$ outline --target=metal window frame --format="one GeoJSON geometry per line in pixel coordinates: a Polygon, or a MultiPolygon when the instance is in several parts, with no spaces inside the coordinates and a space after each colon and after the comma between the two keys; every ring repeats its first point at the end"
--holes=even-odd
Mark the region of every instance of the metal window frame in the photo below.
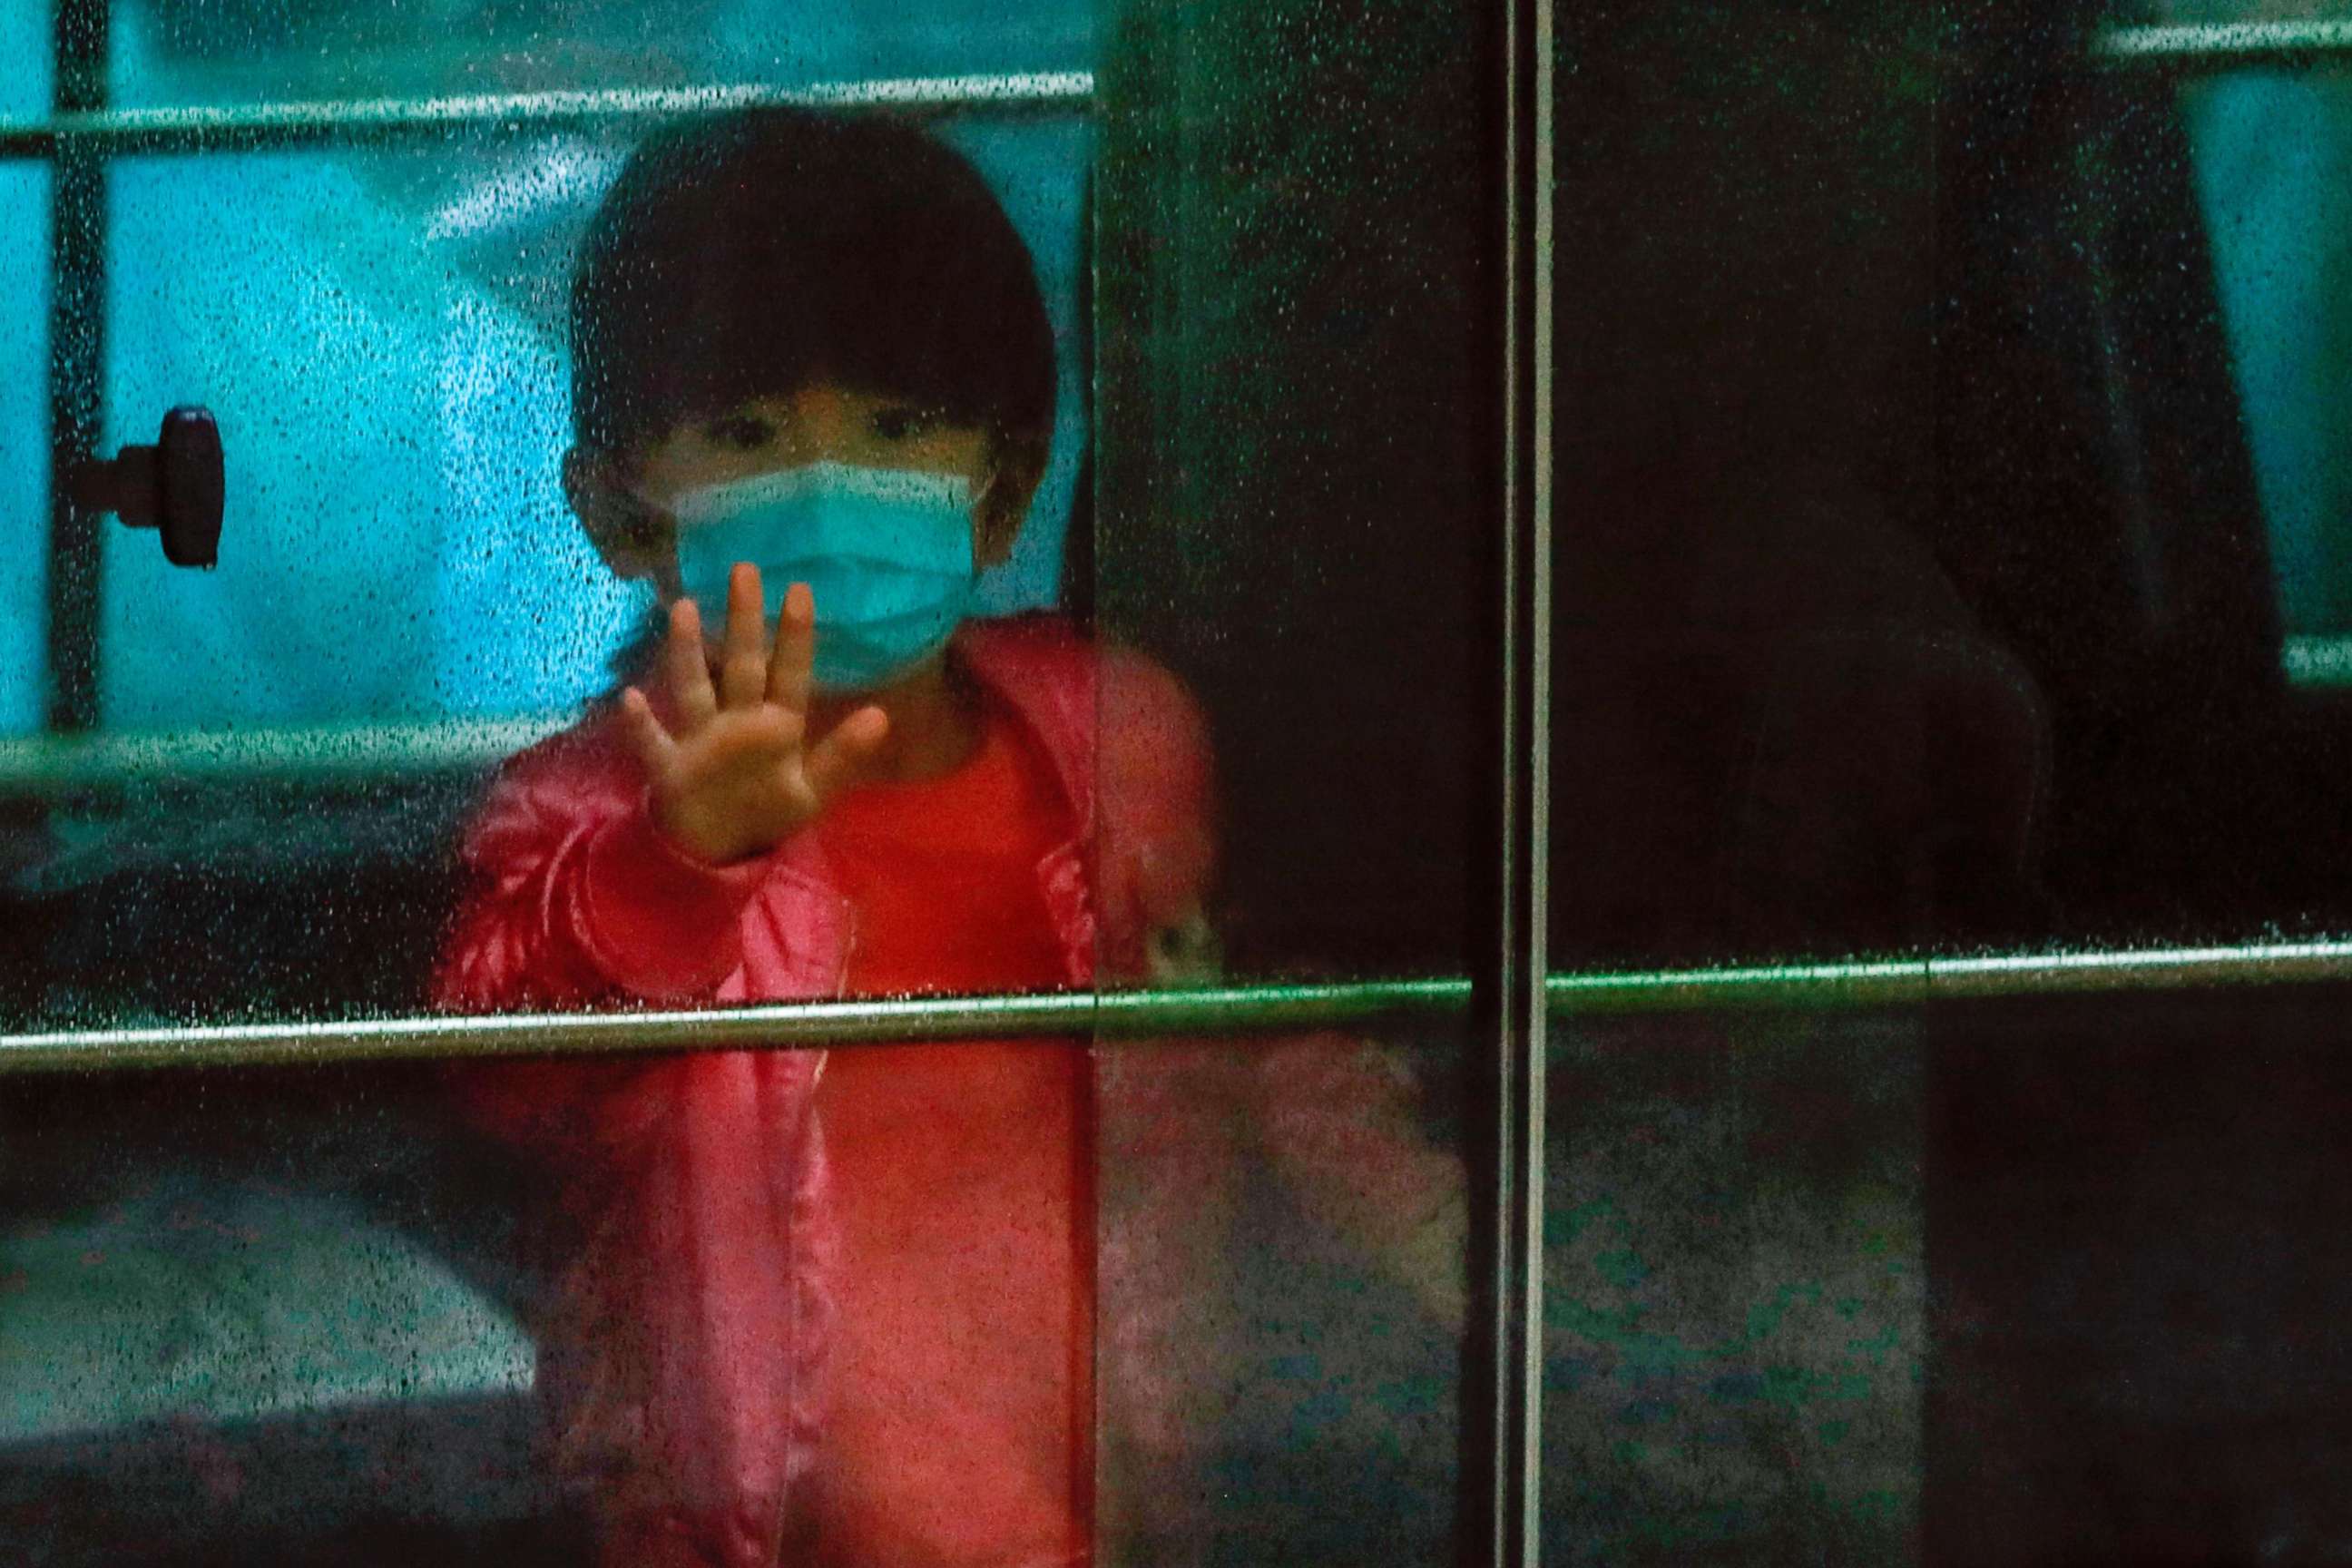
{"type": "Polygon", "coordinates": [[[630,89],[409,97],[114,110],[61,102],[52,119],[30,123],[0,122],[0,157],[51,157],[66,147],[87,148],[110,155],[343,147],[446,138],[453,132],[537,133],[778,105],[881,110],[930,116],[979,113],[999,116],[1061,113],[1087,109],[1096,90],[1091,71],[1050,71],[948,77],[849,79],[788,88],[755,83],[717,84],[686,89],[630,89]]]}
{"type": "MultiPolygon", "coordinates": [[[[0,1074],[96,1073],[459,1058],[488,1060],[566,1055],[656,1055],[708,1049],[814,1049],[940,1040],[1086,1036],[1139,1043],[1167,1039],[1462,1020],[1479,1010],[1485,987],[1464,976],[1394,980],[904,998],[701,1009],[586,1014],[423,1016],[329,1022],[102,1028],[0,1034],[0,1074]]],[[[1804,1012],[1846,1015],[1965,1005],[2210,993],[2241,988],[2313,990],[2352,986],[2352,940],[2255,944],[1547,974],[1540,991],[1552,1023],[1634,1017],[1804,1012]]]]}
{"type": "MultiPolygon", "coordinates": [[[[96,725],[98,632],[102,588],[100,550],[94,520],[79,516],[70,500],[70,475],[93,455],[102,432],[102,383],[105,351],[107,163],[103,153],[67,142],[51,147],[48,379],[50,422],[49,514],[46,588],[47,673],[47,721],[54,731],[82,731],[96,725]]],[[[57,117],[101,114],[107,101],[111,0],[56,0],[52,103],[57,117]]]]}
{"type": "Polygon", "coordinates": [[[1492,1019],[1480,1019],[1493,1041],[1489,1205],[1476,1215],[1478,1259],[1491,1269],[1492,1287],[1465,1357],[1492,1413],[1464,1488],[1484,1484],[1484,1512],[1465,1542],[1483,1545],[1497,1568],[1533,1568],[1542,1556],[1541,1420],[1546,1163],[1546,1039],[1549,1018],[1548,930],[1553,489],[1554,75],[1558,53],[1553,0],[1510,0],[1504,13],[1504,523],[1501,577],[1499,859],[1492,1019]]]}

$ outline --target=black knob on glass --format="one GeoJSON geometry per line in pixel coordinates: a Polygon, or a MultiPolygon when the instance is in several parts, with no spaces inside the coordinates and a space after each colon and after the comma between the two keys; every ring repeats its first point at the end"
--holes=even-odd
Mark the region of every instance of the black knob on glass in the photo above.
{"type": "Polygon", "coordinates": [[[92,514],[114,512],[127,527],[158,529],[166,558],[175,566],[209,568],[216,564],[226,497],[223,450],[216,423],[206,408],[184,405],[166,414],[155,446],[125,446],[111,461],[92,459],[79,465],[72,478],[72,500],[77,510],[92,514]]]}

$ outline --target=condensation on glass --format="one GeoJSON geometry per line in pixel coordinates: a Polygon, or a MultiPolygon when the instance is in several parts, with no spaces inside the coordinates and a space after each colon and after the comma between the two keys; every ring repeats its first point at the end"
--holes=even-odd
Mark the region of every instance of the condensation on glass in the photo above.
{"type": "Polygon", "coordinates": [[[11,1079],[0,1100],[0,1138],[8,1163],[0,1236],[0,1531],[29,1562],[389,1562],[419,1550],[482,1552],[507,1561],[564,1561],[580,1550],[547,1484],[530,1394],[538,1362],[529,1320],[542,1289],[539,1239],[518,1219],[534,1174],[490,1144],[454,1136],[426,1069],[304,1069],[295,1072],[11,1079]]]}
{"type": "MultiPolygon", "coordinates": [[[[13,310],[0,326],[1,419],[10,435],[0,437],[10,456],[5,491],[0,496],[0,733],[18,733],[38,725],[42,689],[37,675],[43,665],[42,639],[47,500],[38,443],[48,415],[42,391],[48,355],[47,320],[37,308],[13,310]]],[[[10,299],[29,303],[46,300],[49,173],[38,165],[0,163],[0,268],[10,299]]]]}
{"type": "Polygon", "coordinates": [[[1103,628],[1160,652],[1216,713],[1226,807],[1226,939],[1241,973],[1454,973],[1475,970],[1491,785],[1499,553],[1499,196],[1483,112],[1495,19],[1483,6],[1396,7],[1345,26],[1328,6],[1277,6],[1256,23],[1168,5],[1127,6],[1104,79],[1114,102],[1098,182],[1097,373],[1101,444],[1094,615],[1103,628]]]}
{"type": "Polygon", "coordinates": [[[1541,1500],[1545,1557],[1571,1563],[1815,1562],[1893,1563],[1918,1560],[1927,1458],[1931,1286],[1921,1151],[1929,1046],[1916,1015],[1700,1014],[1667,1018],[1590,1018],[1562,1008],[1552,1018],[1545,1197],[1541,1500]]]}
{"type": "MultiPolygon", "coordinates": [[[[1706,19],[1677,7],[1569,29],[1584,87],[1564,96],[1562,290],[1593,308],[1563,313],[1560,483],[1586,504],[1562,540],[1554,930],[1570,963],[2328,935],[2347,920],[2348,848],[2335,809],[2343,722],[2324,675],[2333,656],[2329,358],[2329,63],[2287,52],[2237,68],[2163,36],[2110,34],[2105,16],[2012,5],[1948,26],[1929,13],[1833,5],[1784,28],[1759,14],[1706,19]],[[2124,48],[2190,50],[2169,64],[2124,48]]],[[[2205,6],[2117,16],[2118,23],[2296,23],[2306,16],[2205,6]]]]}
{"type": "MultiPolygon", "coordinates": [[[[162,144],[73,140],[110,121],[68,121],[58,143],[103,159],[94,341],[95,453],[149,440],[166,408],[201,404],[223,431],[230,507],[215,571],[168,566],[151,535],[85,515],[98,557],[86,730],[57,730],[50,611],[48,146],[0,167],[0,1033],[380,1020],[441,1005],[604,1006],[607,994],[472,993],[431,980],[469,878],[457,852],[498,761],[577,720],[646,625],[652,595],[606,574],[567,511],[568,289],[583,227],[647,123],[639,93],[931,79],[920,94],[971,102],[925,121],[975,164],[1018,230],[1045,300],[1056,412],[1026,528],[977,596],[990,616],[1055,608],[1123,647],[1122,679],[1059,689],[1066,758],[1094,770],[1096,837],[1040,887],[1085,975],[1106,988],[1462,974],[1477,951],[1494,637],[1496,173],[1483,129],[1492,16],[1466,6],[1195,14],[1177,7],[446,5],[361,10],[299,0],[120,0],[108,12],[106,106],[167,129],[162,144]],[[1182,832],[1160,820],[1179,763],[1203,784],[1182,832]],[[283,114],[356,130],[244,138],[283,114]],[[1435,205],[1402,166],[1444,169],[1435,205]]],[[[751,1482],[679,1503],[696,1540],[791,1541],[810,1518],[802,1386],[735,1426],[661,1380],[798,1379],[777,1313],[970,1340],[975,1323],[908,1321],[869,1229],[860,1279],[806,1291],[803,1254],[687,1245],[775,1220],[811,1255],[889,1203],[815,1211],[810,1150],[756,1135],[819,1100],[814,1052],[595,1064],[514,1084],[589,1089],[544,1143],[509,1138],[488,1069],[443,1062],[0,1079],[0,1535],[58,1561],[583,1560],[614,1518],[645,1526],[735,1437],[751,1482]],[[720,1305],[696,1269],[781,1269],[720,1305]],[[694,1453],[668,1471],[628,1448],[646,1434],[694,1453]],[[794,1163],[751,1181],[736,1154],[756,1147],[794,1163]]],[[[1334,1030],[937,1047],[929,1065],[1047,1055],[1075,1066],[1058,1216],[1087,1290],[1074,1325],[984,1325],[1085,1369],[1065,1490],[1118,1562],[1454,1558],[1469,1300],[1468,1034],[1443,1010],[1334,1030]]],[[[50,18],[12,6],[5,47],[11,124],[45,119],[50,18]]],[[[963,1390],[929,1387],[903,1405],[957,1416],[963,1390]]],[[[835,1184],[890,1174],[844,1149],[835,1184]]],[[[1001,1190],[958,1212],[1005,1219],[1001,1190]]]]}
{"type": "MultiPolygon", "coordinates": [[[[1486,963],[1498,611],[1502,350],[1496,316],[1503,184],[1486,135],[1496,9],[1471,4],[1345,9],[1291,0],[1275,5],[1135,4],[1105,14],[1102,155],[1095,172],[1094,506],[1082,605],[1100,634],[1146,649],[1181,679],[1210,721],[1219,806],[1217,874],[1196,942],[1178,931],[1153,961],[1167,979],[1343,980],[1479,971],[1486,963]]],[[[1310,1036],[1146,1040],[1104,1050],[1100,1063],[1104,1543],[1121,1562],[1454,1561],[1472,1521],[1456,1492],[1475,1428],[1461,1345],[1469,1307],[1476,1030],[1378,1022],[1310,1036]]]]}
{"type": "Polygon", "coordinates": [[[1785,972],[1792,1015],[1731,1007],[1633,1025],[1570,1013],[1555,1023],[1547,1358],[1547,1552],[1573,1560],[2030,1561],[2321,1560],[2342,1550],[2343,1510],[2306,1459],[2344,1441],[2335,1388],[2343,1358],[2324,1338],[2345,1297],[2329,1170],[2341,995],[2280,985],[2260,942],[2340,937],[2352,915],[2352,845],[2342,826],[2347,718],[2336,677],[2340,410],[2333,339],[2341,8],[2318,5],[2045,6],[2020,2],[1969,9],[1662,5],[1562,22],[1559,594],[1552,917],[1556,961],[1576,968],[2006,953],[2019,963],[1976,999],[1866,1010],[1834,998],[1859,969],[1785,972]],[[2208,943],[2244,991],[2028,1002],[2032,955],[2208,943]],[[2184,1484],[2189,1444],[2229,1459],[2184,1484]]]}

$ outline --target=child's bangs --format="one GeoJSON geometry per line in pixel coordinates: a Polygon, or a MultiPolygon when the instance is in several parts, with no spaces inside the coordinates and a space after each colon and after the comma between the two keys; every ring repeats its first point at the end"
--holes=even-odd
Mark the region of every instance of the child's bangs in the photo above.
{"type": "Polygon", "coordinates": [[[910,125],[761,110],[695,133],[656,137],[624,174],[593,227],[574,284],[575,414],[583,440],[610,448],[643,442],[686,420],[719,415],[755,399],[787,396],[821,382],[907,401],[953,421],[1022,438],[1043,438],[1051,426],[1055,380],[1053,335],[1026,248],[980,175],[956,153],[910,125]]]}
{"type": "Polygon", "coordinates": [[[705,300],[673,315],[657,340],[645,342],[634,426],[653,430],[679,420],[719,416],[756,400],[787,397],[820,383],[908,403],[955,423],[978,426],[1043,419],[1019,405],[1035,401],[1019,395],[1005,372],[1013,355],[1013,344],[969,309],[958,310],[956,279],[929,276],[877,256],[868,268],[848,265],[814,270],[758,268],[738,300],[705,300]]]}

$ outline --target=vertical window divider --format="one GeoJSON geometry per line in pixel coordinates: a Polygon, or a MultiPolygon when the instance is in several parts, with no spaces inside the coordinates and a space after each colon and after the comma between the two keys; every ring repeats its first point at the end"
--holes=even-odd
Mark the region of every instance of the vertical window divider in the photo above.
{"type": "Polygon", "coordinates": [[[1500,1568],[1533,1568],[1540,1557],[1545,1092],[1551,582],[1552,138],[1555,37],[1552,0],[1508,0],[1504,16],[1504,540],[1501,552],[1499,912],[1495,973],[1491,1204],[1475,1222],[1491,1229],[1482,1251],[1492,1266],[1491,1321],[1478,1336],[1490,1367],[1469,1369],[1491,1395],[1491,1498],[1473,1500],[1490,1515],[1489,1559],[1500,1568]]]}
{"type": "MultiPolygon", "coordinates": [[[[53,731],[82,731],[95,727],[98,717],[98,660],[102,556],[95,520],[79,512],[71,499],[73,473],[97,451],[102,419],[100,389],[105,360],[107,153],[100,147],[68,140],[51,144],[48,395],[50,428],[46,598],[47,718],[53,731]]],[[[53,102],[58,117],[100,111],[107,104],[111,0],[56,0],[53,102]]]]}

